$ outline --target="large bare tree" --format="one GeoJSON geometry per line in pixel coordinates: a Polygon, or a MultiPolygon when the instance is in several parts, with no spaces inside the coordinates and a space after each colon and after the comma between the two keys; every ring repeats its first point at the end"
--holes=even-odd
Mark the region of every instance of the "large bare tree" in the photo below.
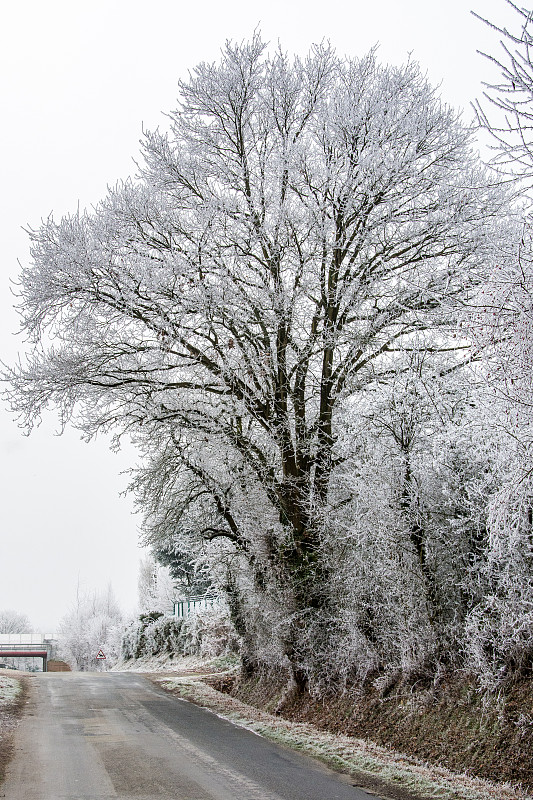
{"type": "Polygon", "coordinates": [[[473,152],[472,131],[436,95],[414,62],[400,68],[379,66],[373,52],[360,59],[339,58],[330,47],[314,46],[306,58],[290,60],[280,49],[268,56],[258,35],[248,43],[226,45],[218,64],[200,64],[179,87],[179,106],[170,115],[169,132],[146,132],[139,179],[115,187],[95,210],[45,222],[32,236],[32,263],[22,270],[20,289],[21,322],[33,345],[24,364],[10,371],[12,406],[30,427],[49,403],[59,407],[63,421],[73,420],[89,437],[101,430],[132,434],[148,458],[134,483],[147,510],[147,527],[154,538],[194,529],[221,554],[238,553],[252,568],[256,585],[278,587],[292,621],[282,647],[294,666],[298,660],[296,641],[306,613],[325,602],[316,582],[321,573],[320,548],[336,451],[337,411],[342,398],[389,379],[402,366],[401,351],[424,350],[427,354],[448,352],[450,370],[468,356],[466,344],[451,337],[456,310],[483,276],[485,248],[505,201],[489,180],[473,152]]]}

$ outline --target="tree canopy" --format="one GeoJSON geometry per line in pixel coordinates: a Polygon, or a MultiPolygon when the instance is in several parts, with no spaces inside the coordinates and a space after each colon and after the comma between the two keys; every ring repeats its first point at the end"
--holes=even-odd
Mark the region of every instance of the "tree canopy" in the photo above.
{"type": "MultiPolygon", "coordinates": [[[[249,570],[250,587],[276,595],[291,622],[280,637],[283,654],[293,665],[299,660],[297,640],[310,612],[327,607],[324,586],[331,571],[323,554],[333,499],[342,505],[335,471],[349,456],[341,445],[346,408],[364,416],[375,392],[398,376],[424,373],[430,384],[459,369],[470,357],[469,343],[456,334],[457,313],[486,275],[487,255],[501,233],[501,215],[508,201],[474,154],[473,130],[438,98],[414,61],[398,68],[378,65],[374,51],[360,59],[340,58],[329,46],[315,46],[305,58],[290,59],[280,48],[270,55],[258,35],[247,43],[227,43],[219,63],[201,63],[179,87],[178,107],[169,115],[169,130],[146,132],[138,178],[116,186],[92,212],[80,211],[31,232],[33,261],[22,269],[20,292],[21,323],[33,345],[24,364],[10,371],[9,401],[30,428],[49,403],[59,408],[63,422],[72,420],[89,438],[102,431],[133,437],[145,459],[132,480],[146,517],[146,535],[154,544],[187,538],[230,569],[222,583],[235,596],[234,556],[249,570]]],[[[426,570],[424,535],[409,522],[409,539],[426,570]]],[[[399,511],[410,508],[410,473],[403,474],[399,511]]],[[[243,632],[247,620],[233,606],[243,632]]]]}

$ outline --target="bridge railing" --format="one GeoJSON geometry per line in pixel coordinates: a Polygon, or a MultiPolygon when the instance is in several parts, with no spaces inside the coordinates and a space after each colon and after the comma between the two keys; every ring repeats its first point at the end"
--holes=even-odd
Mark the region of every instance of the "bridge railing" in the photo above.
{"type": "Polygon", "coordinates": [[[19,634],[15,633],[7,633],[5,634],[0,634],[0,646],[5,645],[13,646],[14,645],[39,645],[57,639],[57,634],[27,633],[23,633],[19,634]]]}

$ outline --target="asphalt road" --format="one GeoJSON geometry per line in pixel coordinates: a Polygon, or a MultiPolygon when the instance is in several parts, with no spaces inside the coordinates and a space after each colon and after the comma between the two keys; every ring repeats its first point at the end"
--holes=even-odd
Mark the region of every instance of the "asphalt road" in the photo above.
{"type": "Polygon", "coordinates": [[[139,676],[129,673],[49,673],[35,676],[33,696],[17,732],[15,756],[9,767],[5,783],[0,786],[0,795],[10,800],[109,800],[113,798],[133,800],[370,800],[370,795],[354,787],[347,778],[330,771],[317,762],[277,745],[206,710],[167,694],[139,676]]]}

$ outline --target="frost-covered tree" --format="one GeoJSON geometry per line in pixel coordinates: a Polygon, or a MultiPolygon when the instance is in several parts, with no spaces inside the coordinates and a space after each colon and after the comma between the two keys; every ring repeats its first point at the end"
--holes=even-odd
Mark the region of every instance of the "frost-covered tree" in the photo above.
{"type": "MultiPolygon", "coordinates": [[[[486,284],[478,296],[479,312],[473,326],[478,346],[483,349],[489,368],[487,373],[498,396],[510,407],[519,408],[523,415],[533,406],[533,397],[530,377],[533,366],[533,259],[530,184],[533,172],[533,10],[525,10],[506,0],[517,15],[516,31],[510,31],[480,17],[488,25],[502,35],[500,56],[483,54],[499,74],[496,82],[487,82],[483,99],[476,102],[479,123],[490,135],[493,141],[492,167],[515,182],[522,204],[504,248],[500,239],[492,254],[493,268],[486,284]]],[[[516,419],[509,423],[516,428],[516,419]]]]}
{"type": "Polygon", "coordinates": [[[200,596],[204,595],[214,588],[207,558],[192,552],[185,552],[183,537],[179,535],[179,530],[166,541],[160,543],[154,550],[154,556],[158,563],[167,568],[172,579],[175,589],[175,595],[181,597],[200,596]]]}
{"type": "Polygon", "coordinates": [[[379,66],[373,52],[360,59],[339,58],[330,47],[314,46],[307,57],[290,60],[280,49],[268,56],[258,35],[248,43],[226,45],[219,64],[200,64],[179,89],[178,107],[170,114],[170,131],[146,133],[140,178],[115,187],[93,212],[79,212],[32,232],[32,263],[22,270],[20,294],[22,325],[33,345],[24,364],[10,371],[12,406],[30,428],[49,404],[58,406],[63,423],[72,420],[89,438],[102,430],[133,436],[146,460],[133,482],[146,512],[146,534],[155,544],[179,533],[205,547],[232,599],[230,604],[244,636],[274,635],[299,684],[305,683],[302,649],[310,617],[327,613],[328,567],[321,557],[333,471],[336,466],[339,406],[345,397],[382,384],[404,368],[401,353],[413,347],[431,357],[447,351],[451,369],[468,357],[465,343],[451,337],[457,309],[482,278],[487,238],[497,236],[497,221],[505,201],[475,157],[471,130],[440,100],[413,61],[400,68],[379,66]]]}
{"type": "Polygon", "coordinates": [[[476,17],[501,35],[499,55],[484,53],[481,54],[498,69],[498,80],[485,82],[485,92],[482,100],[477,99],[475,106],[481,126],[490,133],[493,140],[494,165],[504,173],[514,175],[518,172],[530,178],[533,176],[533,51],[533,10],[518,6],[511,0],[505,0],[516,13],[516,25],[514,30],[509,30],[473,12],[476,17]]]}
{"type": "Polygon", "coordinates": [[[335,611],[326,623],[330,638],[316,629],[309,634],[316,642],[321,641],[322,650],[314,648],[317,661],[329,651],[330,676],[334,672],[337,684],[364,679],[370,672],[401,673],[405,678],[462,665],[468,616],[484,595],[479,569],[488,549],[487,497],[499,484],[493,476],[493,440],[486,438],[477,408],[473,408],[470,375],[463,370],[446,374],[446,360],[429,359],[426,366],[424,353],[405,353],[405,369],[386,384],[344,399],[337,450],[345,454],[333,474],[324,551],[330,565],[330,591],[335,611]]]}
{"type": "Polygon", "coordinates": [[[120,640],[122,632],[122,614],[114,596],[111,585],[103,593],[82,594],[79,590],[74,606],[61,620],[59,626],[59,635],[58,654],[76,670],[86,671],[90,669],[107,669],[117,660],[120,650],[120,640]],[[104,651],[105,659],[96,659],[100,650],[104,651]]]}
{"type": "Polygon", "coordinates": [[[487,83],[484,96],[477,104],[478,120],[493,140],[492,165],[499,175],[514,183],[521,202],[514,229],[505,246],[500,242],[495,246],[491,257],[492,269],[485,284],[475,298],[466,324],[482,358],[475,378],[485,379],[476,401],[484,422],[484,437],[492,439],[494,456],[492,466],[496,486],[488,497],[488,545],[485,559],[479,563],[478,578],[484,590],[468,621],[468,650],[477,670],[490,681],[510,673],[530,670],[533,664],[533,342],[533,249],[530,187],[533,174],[533,12],[506,0],[516,13],[516,27],[511,31],[487,20],[482,20],[501,35],[499,54],[484,54],[497,73],[497,77],[487,83]]]}
{"type": "Polygon", "coordinates": [[[150,554],[141,560],[139,567],[138,585],[139,609],[141,613],[159,612],[169,614],[173,612],[173,603],[177,596],[176,586],[168,567],[158,563],[150,554]]]}
{"type": "Polygon", "coordinates": [[[13,633],[25,633],[30,632],[31,626],[27,616],[11,609],[7,609],[0,611],[0,633],[4,634],[13,633]]]}

